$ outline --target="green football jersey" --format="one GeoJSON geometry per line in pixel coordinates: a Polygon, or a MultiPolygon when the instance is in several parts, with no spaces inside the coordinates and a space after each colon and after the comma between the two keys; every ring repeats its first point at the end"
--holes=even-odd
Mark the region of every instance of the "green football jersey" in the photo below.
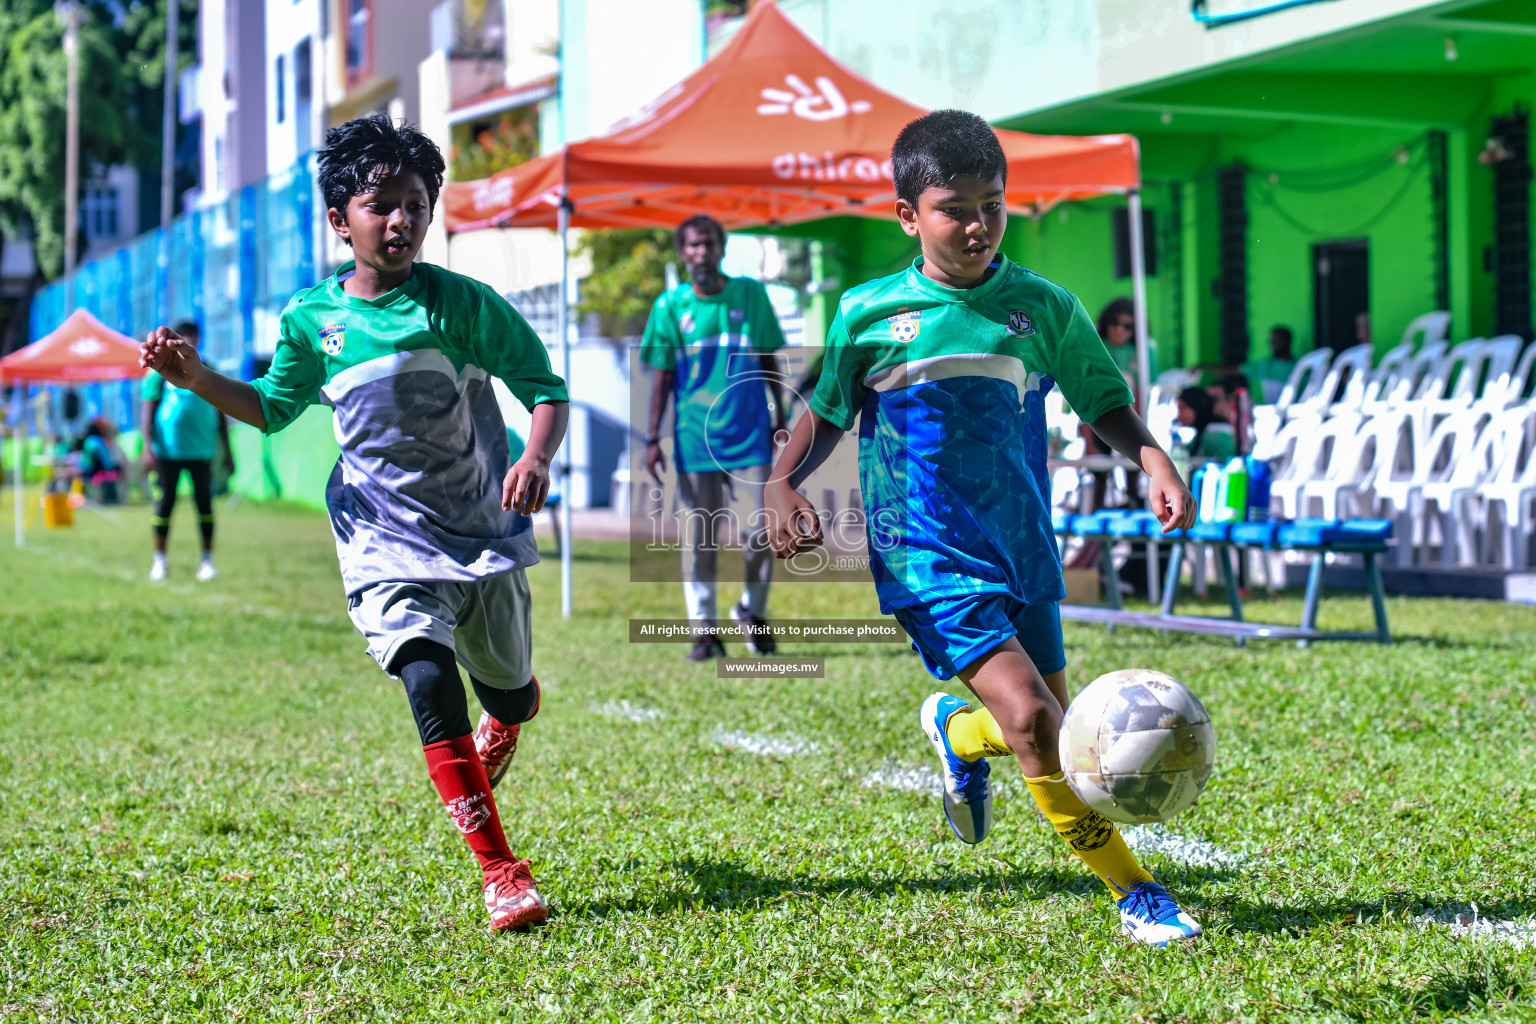
{"type": "Polygon", "coordinates": [[[921,259],[907,270],[844,292],[829,334],[821,376],[809,404],[816,413],[845,430],[860,419],[859,464],[873,574],[883,611],[922,606],[940,598],[986,593],[1009,594],[1026,604],[1060,600],[1064,591],[1051,521],[1044,395],[1058,385],[1081,416],[1090,423],[1111,410],[1132,404],[1131,390],[1074,295],[1001,257],[990,277],[974,289],[947,289],[921,274],[921,259]]]}
{"type": "Polygon", "coordinates": [[[639,351],[642,363],[674,374],[675,432],[675,462],[679,472],[726,470],[766,464],[772,457],[771,427],[761,355],[782,349],[786,342],[763,284],[748,278],[728,278],[722,292],[701,298],[687,281],[656,298],[639,351]]]}
{"type": "Polygon", "coordinates": [[[349,261],[335,276],[293,297],[281,316],[280,337],[269,373],[254,382],[270,434],[285,427],[313,402],[331,406],[341,455],[326,492],[348,595],[376,582],[425,579],[472,580],[523,567],[538,561],[529,518],[501,510],[501,486],[511,462],[505,425],[490,382],[499,377],[524,407],[568,399],[564,382],[552,372],[544,345],[515,309],[486,285],[427,263],[415,263],[411,277],[387,294],[371,300],[348,295],[341,286],[355,266],[349,261]]]}
{"type": "Polygon", "coordinates": [[[148,402],[158,402],[153,428],[153,435],[148,441],[153,455],[160,459],[193,461],[214,459],[216,455],[220,412],[209,403],[192,392],[170,384],[157,373],[149,373],[141,385],[141,400],[148,402]]]}

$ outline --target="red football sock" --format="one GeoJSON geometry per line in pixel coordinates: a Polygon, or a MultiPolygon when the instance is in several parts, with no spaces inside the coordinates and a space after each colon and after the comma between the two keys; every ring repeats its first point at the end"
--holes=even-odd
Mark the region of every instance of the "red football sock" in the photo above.
{"type": "Polygon", "coordinates": [[[483,870],[510,865],[516,860],[508,845],[484,769],[475,748],[472,735],[465,735],[423,747],[430,775],[454,823],[478,858],[483,870]]]}

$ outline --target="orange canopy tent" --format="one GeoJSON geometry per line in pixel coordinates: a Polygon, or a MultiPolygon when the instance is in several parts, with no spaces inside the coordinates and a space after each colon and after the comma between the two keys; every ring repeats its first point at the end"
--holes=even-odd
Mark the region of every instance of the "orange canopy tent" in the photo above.
{"type": "MultiPolygon", "coordinates": [[[[0,384],[39,381],[86,382],[141,377],[145,372],[139,365],[139,346],[129,338],[107,327],[86,310],[77,308],[54,332],[0,360],[0,384]]],[[[23,468],[27,417],[23,411],[15,453],[15,540],[18,547],[25,544],[23,485],[23,468]]]]}
{"type": "MultiPolygon", "coordinates": [[[[695,214],[710,214],[729,228],[791,223],[836,215],[859,214],[894,217],[889,149],[900,128],[926,111],[882,90],[837,63],[770,2],[758,3],[735,37],[715,57],[610,134],[581,141],[483,180],[449,184],[444,191],[444,217],[450,233],[488,227],[556,227],[562,198],[567,200],[571,227],[670,227],[695,214]]],[[[1139,183],[1137,141],[1130,135],[1083,137],[1040,136],[1004,130],[997,133],[1010,163],[1005,201],[1012,212],[1037,212],[1061,201],[1135,190],[1139,183]]]]}
{"type": "Polygon", "coordinates": [[[0,360],[0,384],[15,381],[52,381],[75,382],[113,380],[142,376],[145,372],[139,365],[139,346],[129,338],[107,327],[85,309],[76,309],[54,332],[0,360]]]}
{"type": "MultiPolygon", "coordinates": [[[[709,214],[729,229],[793,223],[839,215],[895,217],[890,148],[900,129],[926,111],[884,91],[840,65],[767,0],[756,4],[735,37],[714,57],[635,116],[603,136],[586,139],[482,180],[447,184],[442,197],[443,216],[449,233],[496,227],[551,227],[559,230],[565,254],[567,228],[669,227],[697,214],[709,214]]],[[[1059,137],[997,131],[1009,164],[1005,200],[1010,212],[1034,214],[1064,201],[1120,192],[1129,196],[1133,286],[1143,395],[1148,392],[1137,140],[1131,136],[1059,137]]],[[[560,295],[560,336],[563,376],[570,377],[568,326],[568,259],[560,295]]],[[[570,543],[562,545],[562,611],[570,617],[570,543]]],[[[570,502],[564,502],[562,529],[569,538],[570,502]]],[[[569,476],[569,453],[562,469],[569,476]]]]}

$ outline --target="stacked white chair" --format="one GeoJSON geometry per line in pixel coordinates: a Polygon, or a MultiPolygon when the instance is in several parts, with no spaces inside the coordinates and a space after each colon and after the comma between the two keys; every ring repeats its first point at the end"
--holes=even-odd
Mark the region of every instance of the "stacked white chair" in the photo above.
{"type": "Polygon", "coordinates": [[[1336,435],[1327,471],[1321,478],[1308,482],[1302,487],[1299,505],[1303,514],[1313,514],[1328,518],[1344,518],[1369,514],[1367,495],[1372,484],[1388,460],[1396,456],[1397,433],[1408,416],[1386,414],[1361,423],[1352,433],[1336,435]]]}
{"type": "Polygon", "coordinates": [[[1395,562],[1402,567],[1410,564],[1412,559],[1411,539],[1413,535],[1411,514],[1412,497],[1420,479],[1420,450],[1417,418],[1405,408],[1394,423],[1379,423],[1377,435],[1379,445],[1384,445],[1376,455],[1376,472],[1371,479],[1368,490],[1357,496],[1357,504],[1362,502],[1374,516],[1393,519],[1394,534],[1398,539],[1395,562]]]}
{"type": "Polygon", "coordinates": [[[1467,498],[1475,493],[1498,465],[1503,429],[1487,414],[1468,409],[1451,415],[1438,426],[1424,454],[1427,468],[1422,482],[1410,499],[1411,512],[1422,534],[1423,561],[1427,565],[1433,525],[1439,524],[1441,567],[1448,570],[1476,559],[1472,520],[1459,512],[1467,498]]]}
{"type": "Polygon", "coordinates": [[[1490,412],[1497,412],[1520,404],[1525,400],[1524,391],[1529,381],[1533,360],[1536,360],[1536,345],[1522,354],[1523,339],[1516,335],[1504,335],[1489,340],[1484,347],[1481,370],[1482,386],[1470,403],[1473,407],[1490,412]]]}
{"type": "Polygon", "coordinates": [[[1333,354],[1331,349],[1316,349],[1298,359],[1274,404],[1256,406],[1253,410],[1253,456],[1266,461],[1274,456],[1281,430],[1289,420],[1291,407],[1313,400],[1322,389],[1324,378],[1333,354]]]}
{"type": "MultiPolygon", "coordinates": [[[[1481,565],[1490,564],[1489,551],[1493,537],[1499,536],[1502,568],[1511,571],[1523,571],[1530,566],[1530,539],[1536,527],[1536,419],[1536,406],[1525,405],[1506,410],[1497,417],[1501,435],[1496,444],[1497,465],[1474,494],[1464,495],[1459,512],[1462,519],[1477,522],[1479,540],[1476,562],[1481,565]]],[[[1527,352],[1536,352],[1535,344],[1527,352]]]]}
{"type": "Polygon", "coordinates": [[[1278,503],[1285,518],[1298,518],[1306,514],[1303,499],[1308,487],[1327,478],[1335,456],[1351,457],[1348,453],[1360,431],[1361,420],[1358,415],[1346,414],[1316,423],[1301,418],[1287,424],[1287,439],[1294,437],[1294,446],[1289,461],[1272,479],[1270,490],[1272,501],[1278,503]]]}
{"type": "Polygon", "coordinates": [[[1299,403],[1303,409],[1317,409],[1329,415],[1360,411],[1365,396],[1367,383],[1372,369],[1373,346],[1362,344],[1350,348],[1338,354],[1332,361],[1316,395],[1312,400],[1299,403]]]}

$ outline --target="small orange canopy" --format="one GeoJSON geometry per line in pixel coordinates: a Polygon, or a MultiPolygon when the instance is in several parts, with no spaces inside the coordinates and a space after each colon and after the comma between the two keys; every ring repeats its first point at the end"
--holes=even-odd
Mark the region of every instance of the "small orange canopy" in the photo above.
{"type": "MultiPolygon", "coordinates": [[[[721,52],[631,120],[605,136],[585,140],[482,180],[447,185],[443,200],[445,223],[451,233],[496,226],[555,227],[562,193],[572,202],[571,227],[670,227],[695,214],[710,214],[729,228],[790,223],[849,213],[894,217],[889,151],[900,128],[926,111],[885,92],[841,66],[769,2],[757,4],[738,33],[721,52]]],[[[1139,181],[1137,142],[1129,135],[1082,137],[1040,136],[1003,130],[997,132],[1009,162],[1006,203],[1013,212],[1037,212],[1062,201],[1136,189],[1139,181]]]]}
{"type": "Polygon", "coordinates": [[[96,381],[140,377],[146,372],[139,366],[139,346],[129,338],[107,327],[85,309],[76,309],[55,331],[0,360],[0,382],[23,381],[96,381]]]}

